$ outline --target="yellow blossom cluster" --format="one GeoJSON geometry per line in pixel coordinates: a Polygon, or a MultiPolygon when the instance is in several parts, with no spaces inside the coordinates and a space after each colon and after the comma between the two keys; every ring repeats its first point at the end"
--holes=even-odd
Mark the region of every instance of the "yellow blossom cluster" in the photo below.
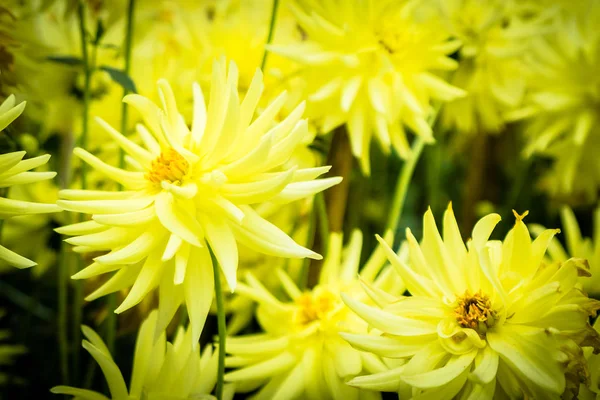
{"type": "Polygon", "coordinates": [[[11,364],[9,372],[0,371],[0,386],[13,399],[15,382],[22,398],[38,398],[50,392],[88,400],[295,399],[373,400],[382,398],[419,399],[600,399],[600,128],[600,2],[593,0],[378,0],[149,0],[7,0],[0,7],[0,292],[12,337],[0,347],[0,364],[11,364]],[[559,214],[562,230],[544,228],[555,225],[559,214]],[[47,347],[48,331],[57,350],[47,347]],[[499,222],[514,217],[512,228],[499,222]]]}

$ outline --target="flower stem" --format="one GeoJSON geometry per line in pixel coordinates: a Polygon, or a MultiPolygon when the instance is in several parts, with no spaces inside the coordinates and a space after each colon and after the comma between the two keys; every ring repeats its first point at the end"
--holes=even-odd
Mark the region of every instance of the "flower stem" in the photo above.
{"type": "MultiPolygon", "coordinates": [[[[79,33],[80,35],[82,59],[84,74],[84,89],[83,100],[82,123],[82,130],[80,140],[80,146],[86,150],[88,141],[88,131],[90,96],[91,71],[88,52],[86,23],[85,6],[83,1],[80,1],[78,5],[79,33]]],[[[73,304],[73,339],[74,349],[73,354],[74,382],[78,382],[79,372],[80,371],[79,360],[81,336],[81,329],[83,301],[83,281],[78,280],[75,284],[75,290],[73,304]]],[[[81,163],[81,188],[85,190],[87,187],[87,163],[81,163]]],[[[79,256],[78,261],[77,270],[83,269],[83,259],[79,256]]]]}
{"type": "Polygon", "coordinates": [[[67,314],[68,294],[68,266],[67,259],[68,255],[67,250],[67,244],[63,241],[60,248],[58,268],[58,316],[57,320],[58,332],[58,342],[60,358],[59,362],[60,366],[61,382],[68,386],[70,378],[68,360],[68,318],[67,314]]]}
{"type": "MultiPolygon", "coordinates": [[[[133,32],[134,18],[135,0],[129,0],[128,4],[126,32],[124,44],[124,71],[126,75],[130,76],[131,64],[131,56],[133,32]]],[[[113,353],[117,328],[117,317],[113,310],[116,308],[117,297],[117,293],[108,294],[107,303],[108,310],[106,324],[106,344],[110,353],[113,353]]],[[[128,114],[128,104],[122,101],[121,116],[121,133],[127,136],[128,114]]],[[[119,160],[119,167],[124,169],[125,163],[125,154],[123,149],[120,149],[119,160]]],[[[125,87],[123,91],[123,96],[125,96],[130,92],[125,87]]],[[[123,189],[122,185],[119,185],[119,190],[123,189]]]]}
{"type": "MultiPolygon", "coordinates": [[[[0,191],[0,197],[5,198],[9,195],[8,194],[9,188],[1,188],[0,191]]],[[[1,244],[2,233],[4,225],[4,219],[0,219],[0,242],[1,244]]]]}
{"type": "MultiPolygon", "coordinates": [[[[270,22],[267,40],[266,45],[270,44],[273,38],[274,34],[278,8],[279,4],[279,0],[273,0],[272,12],[270,22]]],[[[264,73],[264,71],[266,64],[268,52],[265,45],[265,51],[264,49],[263,57],[261,63],[261,69],[264,73]]]]}
{"type": "MultiPolygon", "coordinates": [[[[131,57],[133,33],[134,18],[135,0],[129,0],[128,4],[126,33],[124,47],[124,71],[127,76],[130,76],[131,64],[131,57]]],[[[121,111],[121,133],[126,136],[128,117],[128,104],[123,101],[121,111]]],[[[124,162],[125,154],[123,148],[120,150],[119,167],[123,168],[125,163],[124,162]]],[[[129,90],[124,87],[123,96],[129,95],[129,90]]]]}
{"type": "MultiPolygon", "coordinates": [[[[79,29],[81,44],[81,48],[84,76],[83,112],[82,113],[82,130],[80,140],[80,146],[85,149],[87,148],[88,136],[88,120],[89,114],[90,92],[91,72],[89,63],[89,59],[87,41],[87,33],[85,15],[85,9],[84,2],[80,1],[78,5],[79,29]]],[[[81,163],[81,184],[83,190],[87,188],[87,163],[81,163]]]]}
{"type": "Polygon", "coordinates": [[[222,400],[223,394],[225,364],[226,346],[226,319],[224,303],[223,290],[221,284],[219,264],[211,249],[210,251],[213,265],[215,292],[217,307],[217,319],[219,343],[218,352],[218,372],[215,392],[215,396],[218,400],[222,400]]]}
{"type": "Polygon", "coordinates": [[[315,195],[315,206],[317,209],[318,222],[319,232],[321,240],[321,252],[324,258],[328,252],[328,247],[330,232],[327,211],[324,194],[322,192],[315,195]]]}
{"type": "Polygon", "coordinates": [[[415,139],[411,149],[410,157],[404,162],[401,172],[398,177],[395,191],[386,229],[387,230],[392,230],[395,234],[398,227],[399,221],[402,214],[407,192],[415,167],[424,147],[424,139],[419,136],[415,139]]]}
{"type": "MultiPolygon", "coordinates": [[[[414,170],[422,152],[423,152],[425,141],[421,136],[417,136],[413,142],[411,149],[410,157],[403,164],[402,169],[397,181],[394,195],[386,229],[396,233],[402,213],[409,185],[413,175],[414,170]]],[[[428,123],[433,128],[435,127],[440,108],[439,103],[434,109],[432,114],[430,115],[428,123]]]]}

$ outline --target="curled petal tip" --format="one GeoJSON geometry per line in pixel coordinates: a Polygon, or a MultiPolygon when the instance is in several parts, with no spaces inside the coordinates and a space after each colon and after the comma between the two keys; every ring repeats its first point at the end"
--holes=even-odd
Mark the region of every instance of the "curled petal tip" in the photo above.
{"type": "Polygon", "coordinates": [[[521,222],[529,213],[528,209],[521,214],[520,214],[515,210],[513,209],[512,211],[517,221],[515,222],[521,222]]]}

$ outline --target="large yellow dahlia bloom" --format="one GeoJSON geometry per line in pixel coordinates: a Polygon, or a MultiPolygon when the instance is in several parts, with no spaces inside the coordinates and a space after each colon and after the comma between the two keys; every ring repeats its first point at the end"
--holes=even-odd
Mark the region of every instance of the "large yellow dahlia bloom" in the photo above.
{"type": "MultiPolygon", "coordinates": [[[[566,250],[556,238],[550,244],[548,248],[548,255],[551,262],[563,262],[572,257],[584,259],[589,263],[590,271],[591,276],[584,276],[579,279],[586,293],[596,298],[600,298],[600,207],[596,209],[593,215],[593,221],[594,235],[592,238],[588,237],[583,237],[576,218],[571,208],[565,206],[560,209],[561,220],[566,242],[566,250]]],[[[545,230],[541,225],[533,224],[530,228],[533,233],[537,235],[541,234],[545,230]]]]}
{"type": "Polygon", "coordinates": [[[284,203],[312,195],[340,182],[340,178],[314,179],[328,171],[329,167],[298,169],[285,163],[307,132],[307,122],[302,117],[304,106],[300,105],[279,124],[272,120],[285,102],[285,92],[272,102],[258,117],[253,118],[262,90],[262,74],[258,70],[243,101],[238,99],[236,66],[232,62],[228,70],[224,59],[215,63],[208,110],[199,86],[194,84],[194,116],[191,129],[184,123],[169,84],[163,80],[158,83],[162,107],[139,95],[127,95],[124,100],[140,112],[145,122],[136,127],[144,146],[132,142],[100,119],[98,121],[128,155],[129,171],[108,165],[82,148],[76,148],[74,153],[94,168],[122,185],[125,190],[120,192],[77,190],[61,190],[58,204],[66,210],[91,214],[93,220],[60,228],[58,232],[77,236],[68,240],[77,252],[111,251],[95,258],[93,264],[72,277],[82,279],[113,271],[118,271],[107,283],[88,296],[88,301],[133,285],[126,299],[115,311],[120,313],[136,305],[154,288],[159,287],[159,325],[165,327],[181,303],[185,302],[191,320],[194,340],[198,339],[212,299],[214,285],[210,246],[231,290],[235,290],[238,261],[237,242],[265,254],[295,258],[309,257],[319,259],[319,255],[297,244],[285,233],[261,217],[251,206],[268,201],[284,203]]]}
{"type": "Polygon", "coordinates": [[[600,302],[586,297],[578,283],[578,276],[589,274],[586,264],[573,259],[560,263],[549,264],[542,262],[547,246],[558,230],[545,230],[533,243],[521,216],[517,215],[516,224],[503,241],[488,240],[500,217],[492,213],[481,219],[473,229],[472,238],[464,244],[451,208],[444,214],[443,237],[438,231],[431,210],[425,213],[423,238],[420,245],[407,228],[407,237],[410,249],[409,262],[403,262],[389,247],[382,243],[390,260],[406,283],[412,297],[399,297],[396,302],[383,307],[372,307],[348,296],[344,297],[346,304],[376,329],[373,335],[345,336],[355,348],[405,360],[403,365],[385,372],[354,378],[349,384],[364,388],[400,392],[401,398],[433,398],[437,399],[466,398],[517,398],[558,399],[567,391],[577,392],[580,382],[590,378],[581,346],[592,346],[600,352],[600,336],[590,325],[589,319],[600,307],[600,302]]]}
{"type": "Polygon", "coordinates": [[[378,372],[386,368],[379,357],[353,349],[340,336],[340,332],[367,333],[367,324],[351,312],[343,303],[340,296],[341,291],[349,291],[359,296],[364,295],[360,284],[367,285],[373,293],[381,293],[382,289],[400,295],[404,290],[404,285],[389,266],[384,268],[386,261],[385,254],[381,248],[375,251],[358,276],[363,234],[356,230],[346,248],[342,252],[342,234],[336,233],[332,234],[318,285],[309,291],[302,291],[282,269],[275,270],[285,293],[285,300],[278,299],[250,273],[247,274],[247,284],[240,283],[239,294],[252,298],[259,304],[256,316],[265,333],[228,338],[226,350],[230,355],[226,365],[236,369],[225,375],[225,380],[238,384],[238,391],[246,392],[261,387],[254,399],[377,399],[381,396],[373,391],[353,388],[345,385],[346,380],[362,372],[378,372]]]}
{"type": "Polygon", "coordinates": [[[272,51],[295,60],[303,65],[298,76],[302,80],[308,101],[307,113],[320,127],[321,131],[325,133],[342,124],[347,124],[353,153],[360,160],[363,171],[369,172],[369,148],[373,135],[380,142],[384,151],[388,152],[392,146],[404,158],[410,150],[403,127],[409,128],[429,142],[433,142],[433,135],[427,119],[433,111],[431,104],[432,99],[451,100],[463,95],[463,91],[448,84],[434,73],[440,70],[453,70],[458,64],[448,56],[460,46],[459,41],[449,41],[446,30],[436,28],[437,19],[416,15],[420,1],[373,1],[369,2],[332,0],[322,1],[303,0],[293,8],[300,27],[307,39],[296,44],[269,46],[272,51]]]}
{"type": "MultiPolygon", "coordinates": [[[[46,164],[51,155],[45,155],[24,160],[25,151],[18,151],[0,155],[0,190],[4,191],[15,185],[31,183],[54,178],[56,172],[31,172],[30,170],[46,164]]],[[[23,201],[5,198],[5,191],[0,197],[0,221],[11,217],[35,214],[57,212],[61,209],[54,204],[47,204],[23,201]]],[[[4,129],[22,113],[25,107],[25,101],[15,106],[15,98],[11,94],[0,106],[0,131],[4,129]]],[[[35,267],[36,263],[0,245],[0,259],[18,268],[35,267]]]]}
{"type": "MultiPolygon", "coordinates": [[[[173,342],[167,342],[165,332],[156,337],[155,330],[158,313],[155,309],[141,325],[138,333],[133,360],[132,374],[129,389],[118,366],[113,359],[106,345],[95,331],[86,326],[82,326],[83,333],[87,340],[83,340],[82,344],[99,365],[105,377],[112,400],[152,399],[164,399],[179,400],[212,398],[211,393],[217,379],[218,354],[212,350],[212,346],[208,346],[201,352],[191,343],[192,330],[179,327],[173,342]]],[[[52,393],[70,395],[79,400],[108,400],[107,397],[95,391],[67,386],[57,386],[51,389],[52,393]]],[[[229,400],[233,399],[233,388],[226,386],[223,399],[229,400]]]]}

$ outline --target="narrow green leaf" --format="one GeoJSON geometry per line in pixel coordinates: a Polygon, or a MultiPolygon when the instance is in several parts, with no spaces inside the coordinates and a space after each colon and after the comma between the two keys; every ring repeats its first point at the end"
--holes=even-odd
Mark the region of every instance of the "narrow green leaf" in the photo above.
{"type": "Polygon", "coordinates": [[[94,40],[94,45],[96,45],[97,46],[100,42],[105,32],[105,28],[103,24],[102,19],[99,18],[98,20],[96,32],[96,36],[94,40]]]}
{"type": "Polygon", "coordinates": [[[71,66],[81,66],[83,63],[81,59],[81,58],[76,57],[72,56],[49,56],[48,55],[47,60],[53,62],[71,66]]]}
{"type": "Polygon", "coordinates": [[[123,87],[126,90],[133,93],[137,93],[136,87],[134,82],[131,77],[122,70],[116,68],[105,66],[101,66],[100,69],[109,73],[110,77],[117,83],[123,87]]]}

